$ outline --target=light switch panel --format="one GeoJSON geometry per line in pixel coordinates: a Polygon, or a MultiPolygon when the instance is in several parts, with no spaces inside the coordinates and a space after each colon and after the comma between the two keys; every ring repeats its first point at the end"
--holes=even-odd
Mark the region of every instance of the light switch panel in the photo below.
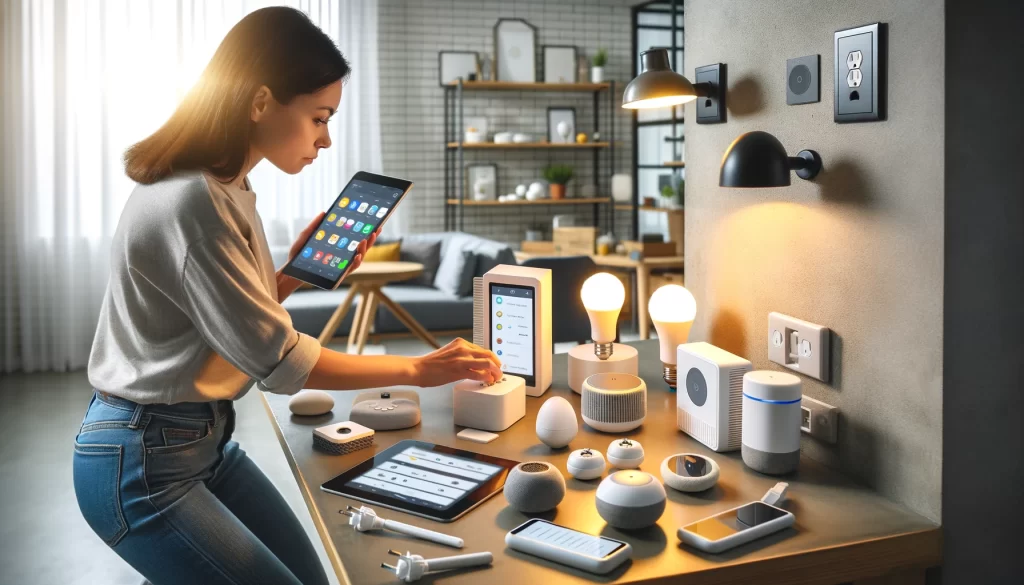
{"type": "Polygon", "coordinates": [[[710,96],[697,97],[696,104],[696,120],[697,124],[721,123],[726,121],[725,89],[726,85],[726,69],[724,64],[718,63],[695,68],[695,83],[705,83],[710,84],[712,91],[710,96]]]}
{"type": "Polygon", "coordinates": [[[885,119],[886,77],[886,28],[884,23],[876,23],[855,28],[834,32],[834,121],[840,123],[881,120],[885,119]]]}
{"type": "Polygon", "coordinates": [[[802,374],[827,382],[829,378],[829,346],[830,332],[828,328],[773,311],[769,316],[768,339],[768,354],[769,360],[802,374]]]}

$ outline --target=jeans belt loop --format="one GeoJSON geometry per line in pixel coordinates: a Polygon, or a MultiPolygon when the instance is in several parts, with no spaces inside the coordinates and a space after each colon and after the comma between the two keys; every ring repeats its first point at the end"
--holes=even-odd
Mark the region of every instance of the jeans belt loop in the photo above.
{"type": "Polygon", "coordinates": [[[133,415],[128,427],[129,429],[136,430],[140,427],[140,422],[145,409],[145,406],[142,404],[137,404],[133,413],[133,415]]]}
{"type": "Polygon", "coordinates": [[[213,428],[219,428],[220,418],[218,405],[218,401],[211,401],[207,403],[211,409],[213,417],[213,428]]]}

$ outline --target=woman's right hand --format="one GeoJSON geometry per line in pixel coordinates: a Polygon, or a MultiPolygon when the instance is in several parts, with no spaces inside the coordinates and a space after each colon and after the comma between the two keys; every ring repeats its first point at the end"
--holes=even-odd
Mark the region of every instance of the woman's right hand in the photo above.
{"type": "Polygon", "coordinates": [[[457,338],[445,346],[428,354],[414,359],[416,385],[423,387],[433,387],[464,379],[471,379],[490,384],[501,379],[502,375],[500,360],[493,352],[475,345],[461,338],[457,338]]]}

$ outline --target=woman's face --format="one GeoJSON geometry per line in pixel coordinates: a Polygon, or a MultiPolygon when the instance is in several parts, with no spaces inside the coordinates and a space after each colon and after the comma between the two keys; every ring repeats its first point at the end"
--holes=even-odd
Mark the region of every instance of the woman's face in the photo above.
{"type": "Polygon", "coordinates": [[[299,94],[285,106],[276,101],[266,87],[261,88],[254,97],[251,115],[253,126],[251,137],[251,145],[257,156],[262,156],[286,173],[296,174],[316,158],[320,149],[327,148],[331,145],[327,122],[337,109],[341,98],[343,83],[339,80],[311,94],[299,94]]]}

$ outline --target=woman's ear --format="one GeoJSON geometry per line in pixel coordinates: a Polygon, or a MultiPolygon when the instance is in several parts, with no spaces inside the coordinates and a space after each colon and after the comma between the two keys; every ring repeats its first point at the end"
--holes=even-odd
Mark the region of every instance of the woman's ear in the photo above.
{"type": "Polygon", "coordinates": [[[263,115],[265,115],[273,99],[270,89],[263,84],[254,95],[251,106],[250,118],[252,122],[259,122],[263,115]]]}

